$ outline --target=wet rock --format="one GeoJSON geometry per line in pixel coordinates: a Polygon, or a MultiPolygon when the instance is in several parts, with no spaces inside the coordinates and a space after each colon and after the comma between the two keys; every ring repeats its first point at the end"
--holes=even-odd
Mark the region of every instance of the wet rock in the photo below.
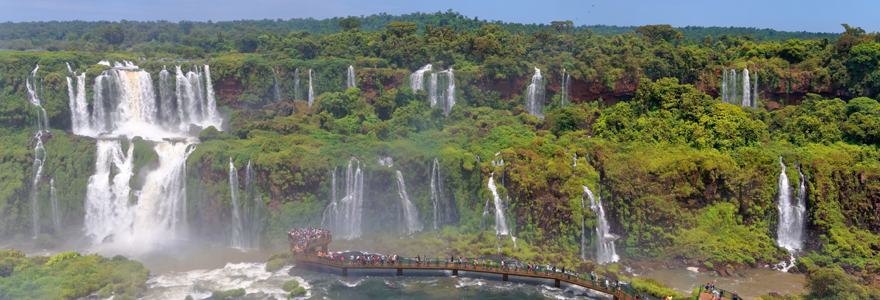
{"type": "Polygon", "coordinates": [[[784,296],[782,295],[777,292],[770,292],[769,294],[774,297],[777,298],[781,298],[784,296]]]}
{"type": "Polygon", "coordinates": [[[111,234],[107,236],[102,240],[102,243],[113,243],[114,241],[114,236],[115,235],[111,234]]]}

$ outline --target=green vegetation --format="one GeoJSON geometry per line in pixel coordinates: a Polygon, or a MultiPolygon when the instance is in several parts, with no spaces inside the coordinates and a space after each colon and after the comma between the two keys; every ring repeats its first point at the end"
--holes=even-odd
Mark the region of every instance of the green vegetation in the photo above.
{"type": "Polygon", "coordinates": [[[634,278],[631,282],[633,289],[640,292],[645,292],[655,297],[662,298],[666,298],[667,296],[671,296],[674,298],[682,298],[686,296],[675,291],[667,286],[652,278],[648,278],[644,279],[634,278]]]}
{"type": "Polygon", "coordinates": [[[299,287],[299,282],[295,280],[288,280],[283,283],[283,285],[282,289],[287,292],[289,292],[298,287],[299,287]]]}
{"type": "Polygon", "coordinates": [[[290,297],[294,297],[302,295],[305,295],[307,292],[304,287],[300,286],[292,290],[289,296],[290,297]]]}
{"type": "Polygon", "coordinates": [[[0,280],[0,294],[6,299],[72,299],[84,297],[96,292],[102,297],[109,297],[112,291],[116,295],[113,299],[135,299],[143,292],[149,271],[139,262],[119,258],[110,259],[95,255],[82,256],[76,252],[61,253],[50,258],[46,257],[25,257],[19,250],[8,250],[0,253],[0,271],[4,271],[0,280]],[[6,272],[10,264],[15,269],[10,274],[6,272]]]}
{"type": "MultiPolygon", "coordinates": [[[[673,28],[665,24],[629,28],[577,27],[566,21],[537,25],[486,22],[448,13],[313,20],[216,22],[79,22],[0,24],[0,46],[17,49],[42,46],[93,51],[41,52],[0,51],[0,197],[0,232],[9,237],[30,230],[30,200],[35,112],[25,99],[24,79],[37,63],[53,137],[46,139],[48,178],[54,178],[65,226],[83,223],[85,185],[94,168],[94,140],[70,135],[65,61],[75,69],[87,70],[87,94],[92,95],[95,76],[107,68],[96,64],[100,59],[136,61],[155,78],[161,69],[179,64],[162,58],[196,58],[209,63],[215,90],[229,128],[207,128],[199,134],[201,141],[186,163],[187,219],[193,234],[220,241],[229,238],[230,221],[229,157],[240,171],[252,161],[267,217],[262,224],[262,247],[280,247],[289,228],[321,226],[322,212],[331,200],[331,170],[342,170],[353,156],[361,162],[366,181],[363,231],[369,239],[334,242],[334,247],[352,246],[372,252],[439,257],[501,253],[527,262],[558,264],[618,279],[619,265],[598,266],[580,259],[581,224],[596,227],[596,214],[584,205],[584,185],[603,199],[620,255],[641,260],[686,260],[711,269],[753,267],[787,259],[789,254],[774,243],[780,155],[796,189],[799,166],[806,178],[809,241],[797,269],[834,284],[811,286],[816,298],[838,293],[860,297],[873,294],[868,285],[838,279],[838,273],[863,274],[880,264],[880,220],[873,212],[880,198],[880,103],[880,35],[844,24],[842,34],[784,33],[749,29],[673,28]],[[427,63],[455,71],[457,105],[448,113],[430,105],[426,91],[412,91],[408,74],[427,63]],[[721,69],[748,69],[759,76],[758,109],[720,103],[721,69]],[[400,240],[396,208],[399,202],[395,173],[399,169],[406,179],[407,192],[427,230],[400,240]],[[453,205],[452,221],[434,230],[430,186],[433,159],[439,160],[445,195],[453,205]],[[507,218],[516,242],[494,236],[494,214],[483,215],[491,176],[503,200],[510,199],[507,218]],[[543,70],[547,89],[545,120],[524,113],[525,90],[535,66],[543,70]],[[316,102],[309,108],[293,81],[297,69],[302,82],[312,69],[316,102]],[[560,93],[560,70],[568,70],[574,83],[564,106],[560,93]],[[345,88],[345,69],[352,64],[356,69],[357,88],[345,88]],[[393,169],[374,164],[382,155],[394,158],[393,169]],[[273,72],[277,75],[281,101],[274,101],[273,72]],[[503,159],[503,168],[491,163],[503,159]]],[[[149,141],[133,137],[126,147],[135,147],[133,189],[142,185],[141,170],[149,169],[158,158],[149,141]]],[[[47,182],[39,182],[41,227],[51,229],[47,182]]],[[[45,261],[45,267],[58,267],[91,257],[68,254],[45,261]]],[[[280,270],[291,257],[282,253],[268,258],[266,271],[280,270]]],[[[19,276],[8,269],[23,258],[10,256],[0,261],[0,275],[19,276]]],[[[640,280],[642,290],[666,294],[663,286],[640,280]]]]}
{"type": "Polygon", "coordinates": [[[231,297],[237,297],[244,296],[246,293],[245,289],[241,288],[237,289],[235,289],[223,291],[213,291],[211,297],[211,299],[215,299],[217,300],[226,298],[231,297]]]}

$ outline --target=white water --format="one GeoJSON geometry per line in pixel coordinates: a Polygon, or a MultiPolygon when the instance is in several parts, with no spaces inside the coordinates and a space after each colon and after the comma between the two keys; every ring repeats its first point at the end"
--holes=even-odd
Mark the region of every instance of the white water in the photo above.
{"type": "Polygon", "coordinates": [[[203,74],[197,66],[186,74],[177,66],[175,79],[177,84],[173,101],[170,92],[170,74],[165,70],[159,74],[161,95],[159,100],[154,92],[151,75],[129,62],[116,63],[112,69],[105,71],[95,79],[95,92],[91,116],[79,116],[92,121],[89,127],[81,131],[82,135],[105,138],[97,140],[96,171],[89,179],[86,195],[85,233],[96,245],[112,234],[113,245],[100,248],[109,252],[146,252],[155,246],[170,240],[187,238],[186,159],[194,151],[199,127],[214,126],[219,127],[221,120],[217,112],[208,66],[204,65],[203,74]],[[158,167],[141,170],[144,180],[140,190],[133,190],[128,184],[134,173],[132,160],[135,145],[129,141],[125,152],[120,139],[139,136],[152,143],[153,150],[158,154],[158,167]]]}
{"type": "Polygon", "coordinates": [[[302,100],[302,93],[300,83],[299,73],[299,69],[297,68],[296,67],[294,74],[294,96],[295,100],[302,100]]]}
{"type": "Polygon", "coordinates": [[[610,226],[607,221],[601,199],[594,196],[594,195],[588,187],[583,186],[585,195],[590,199],[590,207],[597,215],[598,226],[596,228],[596,261],[601,265],[619,261],[619,257],[616,253],[614,242],[617,238],[609,233],[610,226]]]}
{"type": "Polygon", "coordinates": [[[312,69],[309,69],[309,81],[308,100],[308,105],[310,109],[314,101],[314,94],[312,82],[312,69]]]}
{"type": "Polygon", "coordinates": [[[791,191],[791,187],[786,172],[786,167],[780,155],[779,161],[782,169],[780,175],[778,185],[778,201],[779,217],[777,231],[777,244],[781,247],[787,249],[792,256],[792,262],[785,266],[779,266],[785,271],[794,265],[794,261],[797,251],[801,249],[804,239],[803,237],[806,218],[806,214],[805,200],[806,196],[805,189],[805,178],[799,169],[799,187],[796,199],[796,204],[792,202],[791,191]]]}
{"type": "Polygon", "coordinates": [[[273,90],[275,99],[274,99],[276,102],[281,100],[280,93],[278,86],[277,74],[274,68],[272,68],[273,78],[273,90]]]}
{"type": "Polygon", "coordinates": [[[31,203],[33,228],[33,235],[35,239],[40,233],[40,217],[39,212],[38,185],[42,177],[43,168],[46,157],[46,151],[41,140],[42,136],[42,132],[38,131],[34,139],[36,141],[36,145],[34,148],[34,160],[32,169],[33,173],[33,179],[31,189],[31,203]]]}
{"type": "Polygon", "coordinates": [[[535,73],[531,79],[531,83],[528,87],[526,95],[526,109],[532,116],[536,116],[539,120],[544,118],[544,104],[545,88],[543,78],[540,70],[535,66],[535,73]]]}
{"type": "Polygon", "coordinates": [[[97,140],[96,163],[95,173],[89,179],[86,193],[85,210],[85,231],[87,236],[91,237],[93,243],[99,243],[109,235],[120,236],[131,235],[131,229],[133,225],[136,211],[136,207],[130,205],[129,197],[131,190],[128,183],[133,173],[133,145],[129,145],[127,152],[123,152],[121,142],[117,140],[97,140]],[[114,174],[111,180],[111,170],[114,174]]]}
{"type": "Polygon", "coordinates": [[[450,68],[447,70],[435,73],[431,73],[428,88],[429,101],[432,108],[439,105],[440,107],[444,109],[444,114],[448,116],[456,102],[455,89],[455,83],[454,70],[450,68]]]}
{"type": "Polygon", "coordinates": [[[353,239],[361,237],[361,225],[363,206],[363,174],[360,167],[360,162],[351,157],[347,167],[344,180],[344,184],[346,192],[342,199],[337,199],[336,180],[335,169],[333,172],[333,184],[331,195],[333,198],[325,210],[322,225],[327,224],[329,228],[335,232],[334,236],[337,236],[343,239],[353,239]]]}
{"type": "Polygon", "coordinates": [[[74,87],[72,78],[68,76],[67,79],[68,87],[69,103],[71,110],[71,122],[73,134],[83,134],[89,127],[89,121],[88,104],[86,99],[85,78],[85,71],[78,75],[75,72],[71,71],[76,79],[76,83],[74,87]]]}
{"type": "Polygon", "coordinates": [[[495,227],[496,235],[509,235],[510,233],[506,221],[503,204],[500,198],[494,181],[493,174],[490,178],[488,182],[488,187],[492,194],[494,200],[495,210],[495,227]]]}
{"type": "Polygon", "coordinates": [[[312,288],[304,278],[289,275],[291,267],[285,267],[273,272],[265,271],[266,263],[243,263],[227,263],[224,268],[212,269],[204,269],[182,272],[174,272],[152,276],[147,282],[147,289],[141,299],[148,300],[157,299],[184,299],[188,294],[196,299],[204,299],[210,297],[213,290],[227,290],[244,288],[249,298],[253,298],[255,293],[262,296],[258,299],[285,299],[289,293],[282,290],[282,286],[285,281],[295,279],[308,291],[304,298],[310,298],[312,288]]]}
{"type": "Polygon", "coordinates": [[[729,102],[731,104],[737,104],[738,102],[736,88],[737,90],[737,80],[738,78],[734,69],[731,69],[729,73],[728,88],[729,94],[728,92],[729,102]]]}
{"type": "Polygon", "coordinates": [[[728,89],[727,84],[728,86],[728,73],[727,69],[723,69],[722,82],[721,94],[722,98],[722,103],[729,103],[728,89]]]}
{"type": "Polygon", "coordinates": [[[397,170],[396,172],[399,191],[399,195],[401,199],[404,215],[405,224],[407,233],[412,233],[423,230],[423,225],[419,219],[418,211],[409,199],[406,192],[406,188],[403,176],[401,171],[397,170]]]}
{"type": "Polygon", "coordinates": [[[231,200],[232,221],[231,228],[232,233],[231,240],[231,247],[235,248],[242,249],[244,245],[244,238],[242,220],[242,214],[240,211],[240,206],[238,196],[239,191],[238,190],[239,185],[237,169],[235,167],[232,158],[229,159],[229,185],[231,200]]]}
{"type": "Polygon", "coordinates": [[[417,92],[417,91],[425,89],[424,80],[424,73],[432,70],[432,64],[426,64],[426,65],[414,72],[410,76],[410,85],[413,92],[417,92]]]}
{"type": "Polygon", "coordinates": [[[751,92],[749,75],[749,71],[748,69],[744,69],[743,73],[742,98],[742,107],[752,107],[751,98],[750,99],[751,92]]]}
{"type": "Polygon", "coordinates": [[[394,164],[394,162],[392,158],[391,157],[383,156],[378,160],[378,165],[387,167],[391,168],[394,164]]]}
{"type": "Polygon", "coordinates": [[[57,235],[62,230],[61,226],[61,222],[60,213],[58,205],[57,192],[54,186],[54,178],[50,180],[50,204],[54,229],[57,235]]]}
{"type": "Polygon", "coordinates": [[[567,106],[568,101],[568,95],[570,92],[570,74],[565,71],[565,69],[563,69],[561,88],[561,101],[560,106],[563,107],[567,106]]]}
{"type": "Polygon", "coordinates": [[[752,107],[753,109],[757,109],[758,97],[758,72],[756,71],[755,70],[754,75],[753,93],[752,98],[752,107]]]}
{"type": "Polygon", "coordinates": [[[581,205],[582,212],[581,215],[582,219],[581,238],[580,244],[581,250],[581,255],[582,261],[586,261],[587,259],[586,240],[585,217],[582,213],[586,211],[586,206],[584,201],[587,194],[586,191],[589,189],[584,185],[585,192],[583,196],[582,194],[581,205]]]}
{"type": "Polygon", "coordinates": [[[263,214],[263,205],[262,196],[257,189],[256,184],[255,171],[249,159],[245,172],[245,187],[244,202],[242,203],[243,215],[243,231],[245,234],[244,247],[254,249],[259,248],[260,242],[260,238],[262,234],[263,214]]]}
{"type": "Polygon", "coordinates": [[[445,196],[444,194],[442,177],[440,173],[440,165],[437,157],[435,157],[431,173],[431,180],[430,184],[431,192],[431,199],[434,211],[433,228],[437,229],[441,224],[452,221],[452,205],[445,196]]]}
{"type": "Polygon", "coordinates": [[[347,75],[347,88],[357,88],[355,76],[355,71],[352,65],[351,64],[348,68],[347,75]]]}

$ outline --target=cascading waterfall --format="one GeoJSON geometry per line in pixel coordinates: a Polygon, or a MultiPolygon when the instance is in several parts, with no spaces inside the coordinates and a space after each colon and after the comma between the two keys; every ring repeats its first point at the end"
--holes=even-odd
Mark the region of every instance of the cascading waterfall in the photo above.
{"type": "Polygon", "coordinates": [[[232,209],[231,207],[232,215],[232,228],[231,247],[241,249],[244,245],[244,240],[242,214],[241,215],[238,194],[238,188],[239,184],[237,170],[234,165],[232,158],[230,158],[229,169],[229,184],[232,209]]]}
{"type": "Polygon", "coordinates": [[[728,90],[727,86],[728,78],[728,73],[727,69],[723,69],[722,82],[721,97],[722,95],[722,103],[728,104],[729,103],[728,90]]]}
{"type": "Polygon", "coordinates": [[[401,171],[397,170],[396,172],[400,197],[403,210],[403,216],[405,221],[406,233],[412,233],[423,230],[423,225],[419,219],[418,215],[418,211],[408,198],[406,191],[406,188],[403,176],[401,171]]]}
{"type": "Polygon", "coordinates": [[[243,215],[243,232],[246,234],[245,239],[245,247],[250,248],[258,248],[262,229],[263,215],[263,208],[262,197],[257,190],[254,167],[249,159],[245,173],[245,188],[244,201],[242,204],[244,212],[243,215]]]}
{"type": "Polygon", "coordinates": [[[378,160],[378,165],[388,167],[390,168],[391,167],[394,165],[394,161],[391,157],[383,156],[378,160]]]}
{"type": "Polygon", "coordinates": [[[82,134],[90,127],[89,120],[88,104],[86,100],[85,77],[85,71],[78,75],[74,71],[70,71],[76,79],[76,83],[74,87],[72,78],[68,76],[67,79],[68,86],[69,104],[71,108],[71,122],[73,134],[82,134]]]}
{"type": "Polygon", "coordinates": [[[94,243],[98,243],[110,236],[130,236],[136,213],[136,207],[129,205],[131,190],[129,186],[129,181],[133,174],[133,145],[129,144],[127,151],[123,152],[122,143],[118,140],[97,140],[96,162],[95,173],[89,179],[86,193],[85,210],[85,233],[91,237],[94,243]]]}
{"type": "Polygon", "coordinates": [[[313,104],[314,102],[314,94],[312,80],[312,69],[309,69],[309,81],[308,100],[308,105],[310,109],[313,104]]]}
{"type": "Polygon", "coordinates": [[[60,211],[58,206],[57,191],[54,186],[54,178],[50,180],[50,204],[54,229],[56,234],[60,233],[62,229],[61,224],[60,211]]]}
{"type": "Polygon", "coordinates": [[[566,72],[565,68],[563,70],[561,86],[561,94],[560,92],[561,98],[560,96],[561,100],[560,106],[563,107],[567,106],[568,101],[568,96],[570,92],[570,73],[566,72]]]}
{"type": "Polygon", "coordinates": [[[322,218],[321,227],[328,229],[332,231],[336,229],[332,227],[336,223],[334,217],[338,214],[337,189],[337,179],[336,172],[337,168],[335,168],[329,172],[332,174],[331,189],[331,197],[330,202],[325,209],[322,214],[322,218]],[[327,218],[329,214],[330,219],[327,218]]]}
{"type": "Polygon", "coordinates": [[[276,102],[281,100],[280,92],[278,87],[278,83],[277,76],[276,72],[274,68],[272,68],[273,78],[273,90],[275,99],[274,99],[276,102]]]}
{"type": "Polygon", "coordinates": [[[440,166],[438,158],[435,157],[431,173],[431,180],[430,185],[431,191],[430,195],[434,210],[434,215],[433,226],[436,230],[441,224],[452,221],[453,218],[452,213],[452,205],[445,196],[443,188],[443,184],[442,177],[440,173],[440,166]]]}
{"type": "Polygon", "coordinates": [[[37,112],[37,118],[36,122],[37,128],[39,132],[48,132],[50,131],[47,114],[43,106],[42,107],[43,100],[39,98],[36,77],[36,75],[39,69],[39,64],[35,68],[26,79],[26,83],[27,93],[28,100],[30,104],[39,108],[41,112],[37,112]],[[31,83],[31,79],[33,79],[33,84],[31,83]]]}
{"type": "Polygon", "coordinates": [[[160,103],[159,114],[160,118],[167,124],[179,124],[180,122],[177,104],[176,102],[175,93],[172,81],[173,79],[171,73],[167,71],[166,67],[164,65],[162,70],[159,74],[160,103]]]}
{"type": "Polygon", "coordinates": [[[426,64],[426,65],[414,72],[410,76],[410,86],[413,92],[419,91],[420,90],[424,90],[425,86],[424,85],[424,73],[432,70],[432,64],[426,64]]]}
{"type": "Polygon", "coordinates": [[[735,70],[731,69],[729,73],[730,79],[729,77],[728,84],[729,93],[728,95],[730,104],[738,104],[737,93],[736,88],[737,90],[737,80],[738,78],[735,70]]]}
{"type": "Polygon", "coordinates": [[[583,186],[585,191],[584,195],[582,195],[581,202],[581,207],[582,211],[581,216],[582,220],[581,237],[580,245],[581,249],[581,255],[582,261],[587,261],[586,240],[585,217],[583,213],[587,209],[584,201],[586,197],[588,188],[585,186],[583,186]]]}
{"type": "Polygon", "coordinates": [[[438,105],[444,109],[444,114],[448,115],[455,104],[455,83],[454,70],[450,68],[450,69],[430,74],[430,79],[428,85],[428,91],[429,101],[432,108],[438,105]]]}
{"type": "Polygon", "coordinates": [[[748,69],[744,69],[742,74],[743,78],[743,82],[742,87],[743,90],[742,95],[742,107],[752,107],[751,99],[750,98],[751,92],[749,75],[749,71],[748,69]]]}
{"type": "Polygon", "coordinates": [[[347,88],[355,88],[357,87],[355,79],[355,71],[352,65],[351,64],[348,68],[347,75],[347,88]]]}
{"type": "Polygon", "coordinates": [[[782,247],[788,250],[792,258],[790,263],[786,266],[781,266],[785,272],[794,265],[796,252],[801,249],[803,243],[803,239],[806,216],[805,197],[806,199],[805,186],[805,178],[799,169],[800,178],[796,204],[792,203],[791,188],[786,172],[786,167],[780,155],[779,160],[782,169],[780,175],[778,185],[778,201],[779,217],[777,231],[777,244],[782,247]]]}
{"type": "Polygon", "coordinates": [[[536,116],[539,120],[544,118],[544,104],[545,88],[543,78],[540,69],[534,66],[535,72],[531,80],[531,83],[528,87],[526,97],[526,109],[532,116],[536,116]]]}
{"type": "Polygon", "coordinates": [[[756,71],[755,70],[754,75],[753,94],[751,98],[752,98],[752,107],[753,109],[757,109],[758,97],[758,72],[756,71]]]}
{"type": "Polygon", "coordinates": [[[300,83],[299,73],[299,69],[297,68],[296,67],[294,74],[294,94],[295,100],[302,100],[302,93],[300,83]]]}
{"type": "Polygon", "coordinates": [[[600,197],[597,199],[588,187],[583,186],[585,195],[590,199],[590,207],[597,215],[598,226],[596,228],[596,255],[597,263],[603,265],[618,261],[619,257],[616,253],[614,242],[617,238],[609,232],[610,227],[607,221],[600,197]]]}
{"type": "Polygon", "coordinates": [[[494,200],[495,210],[495,227],[496,235],[509,235],[510,233],[506,221],[503,204],[497,192],[496,186],[494,180],[493,175],[491,175],[488,183],[488,187],[492,194],[494,200]]]}
{"type": "Polygon", "coordinates": [[[40,232],[39,200],[38,197],[38,185],[41,179],[43,170],[44,163],[46,159],[46,152],[41,139],[43,133],[38,131],[34,139],[36,140],[36,145],[34,149],[34,161],[32,169],[33,171],[33,178],[31,190],[31,200],[32,198],[31,206],[32,210],[33,232],[35,239],[40,232]]]}
{"type": "Polygon", "coordinates": [[[95,79],[94,98],[91,116],[83,115],[92,121],[90,128],[82,131],[83,135],[106,137],[97,141],[96,172],[89,179],[86,195],[85,231],[94,244],[110,239],[134,251],[145,251],[159,242],[187,237],[186,159],[194,151],[197,140],[189,123],[203,127],[220,125],[222,121],[217,113],[209,67],[205,65],[202,73],[197,66],[184,75],[178,65],[176,72],[176,91],[171,95],[171,75],[166,69],[159,73],[160,94],[157,100],[150,74],[130,62],[117,63],[95,79]],[[145,174],[142,189],[133,191],[129,185],[133,173],[133,152],[135,145],[128,141],[125,152],[120,137],[140,136],[154,143],[153,149],[158,155],[158,166],[145,174]]]}
{"type": "Polygon", "coordinates": [[[345,194],[341,199],[337,200],[336,181],[335,170],[333,173],[333,185],[331,195],[333,198],[325,210],[322,224],[326,223],[338,233],[334,235],[344,239],[353,239],[361,237],[361,224],[363,208],[363,174],[360,167],[360,163],[356,158],[351,158],[347,167],[344,180],[345,194]]]}

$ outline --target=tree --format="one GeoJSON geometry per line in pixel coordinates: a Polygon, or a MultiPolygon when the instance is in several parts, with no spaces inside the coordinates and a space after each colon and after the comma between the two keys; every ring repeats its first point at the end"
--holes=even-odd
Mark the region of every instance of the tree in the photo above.
{"type": "Polygon", "coordinates": [[[551,24],[558,33],[563,34],[561,33],[570,34],[573,28],[573,23],[570,19],[566,21],[552,21],[551,24]]]}
{"type": "Polygon", "coordinates": [[[249,33],[243,37],[240,41],[239,48],[239,52],[244,53],[254,53],[259,45],[259,40],[257,36],[253,33],[249,33]]]}
{"type": "Polygon", "coordinates": [[[645,38],[652,42],[655,42],[660,40],[664,40],[671,43],[673,39],[681,39],[683,35],[681,31],[673,28],[667,24],[662,25],[649,25],[641,26],[636,29],[636,32],[642,33],[645,38]]]}
{"type": "Polygon", "coordinates": [[[110,24],[101,27],[97,30],[101,33],[101,35],[109,44],[114,45],[119,45],[125,40],[125,35],[124,28],[117,24],[110,24]]]}
{"type": "Polygon", "coordinates": [[[345,31],[348,31],[357,28],[362,25],[362,24],[361,20],[355,17],[349,17],[339,21],[338,26],[342,28],[344,32],[345,31]]]}
{"type": "Polygon", "coordinates": [[[398,37],[403,37],[413,33],[418,30],[418,26],[413,22],[389,22],[385,27],[390,33],[398,37]]]}

